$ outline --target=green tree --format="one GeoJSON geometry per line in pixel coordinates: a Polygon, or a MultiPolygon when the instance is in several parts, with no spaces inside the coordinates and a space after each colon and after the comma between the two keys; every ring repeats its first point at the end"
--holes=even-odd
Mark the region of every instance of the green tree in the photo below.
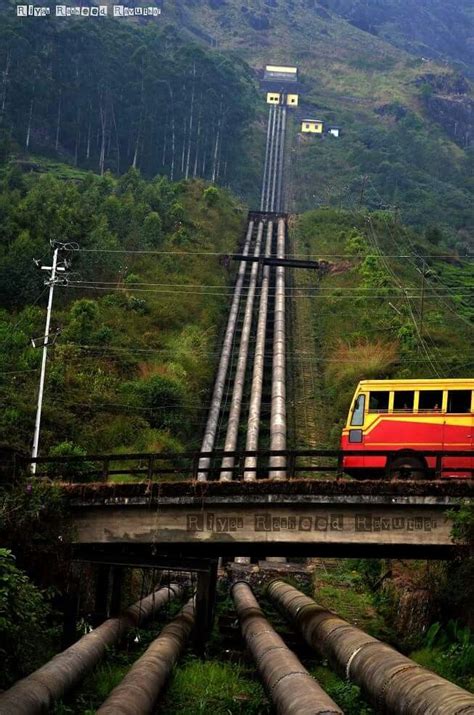
{"type": "Polygon", "coordinates": [[[99,311],[99,307],[96,301],[88,299],[82,299],[75,302],[70,311],[70,320],[66,330],[64,332],[64,336],[73,342],[82,343],[87,343],[93,341],[93,333],[98,326],[99,311]]]}
{"type": "Polygon", "coordinates": [[[159,246],[162,240],[163,232],[162,221],[159,214],[155,211],[151,211],[146,217],[143,226],[143,235],[144,245],[151,248],[155,248],[159,246]]]}
{"type": "Polygon", "coordinates": [[[30,580],[26,574],[17,567],[12,552],[4,548],[0,548],[0,657],[2,664],[0,671],[0,688],[7,688],[17,679],[25,675],[47,659],[51,645],[52,630],[48,622],[51,616],[51,610],[43,594],[30,580]]]}

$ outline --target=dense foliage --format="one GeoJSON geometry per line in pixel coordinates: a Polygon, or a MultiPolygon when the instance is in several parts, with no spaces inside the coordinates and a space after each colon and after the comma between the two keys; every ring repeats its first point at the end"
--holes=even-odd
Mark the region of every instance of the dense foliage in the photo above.
{"type": "Polygon", "coordinates": [[[80,180],[66,183],[53,174],[25,178],[15,169],[6,170],[0,188],[1,233],[0,238],[0,339],[1,343],[0,390],[2,402],[8,406],[0,415],[0,443],[28,452],[32,433],[41,351],[32,347],[29,339],[43,335],[46,295],[45,274],[34,265],[35,258],[50,266],[52,249],[49,240],[67,244],[59,259],[71,262],[67,285],[56,286],[51,334],[56,335],[49,355],[41,443],[43,453],[69,454],[80,448],[89,452],[125,449],[144,451],[177,450],[198,442],[203,419],[203,396],[210,383],[216,358],[214,345],[228,297],[229,268],[221,265],[217,253],[232,251],[239,239],[243,215],[226,193],[197,182],[174,184],[163,178],[145,181],[134,168],[117,180],[108,174],[101,177],[83,174],[80,180]]]}
{"type": "Polygon", "coordinates": [[[295,340],[299,350],[289,357],[294,360],[300,389],[305,385],[304,400],[297,401],[296,434],[302,445],[315,438],[320,444],[337,444],[351,397],[359,380],[372,378],[469,377],[473,368],[471,344],[474,322],[471,289],[474,268],[468,260],[461,260],[451,251],[442,235],[433,244],[431,231],[418,233],[399,224],[397,217],[390,212],[345,211],[325,209],[302,215],[296,224],[294,250],[303,256],[324,257],[329,261],[328,270],[319,283],[303,278],[305,291],[295,298],[295,340]],[[316,360],[306,360],[298,352],[316,355],[316,360]],[[311,422],[312,413],[319,416],[316,425],[311,422]]]}
{"type": "Polygon", "coordinates": [[[298,160],[294,166],[295,201],[300,210],[328,205],[353,209],[363,205],[373,210],[391,208],[397,210],[403,222],[421,228],[432,227],[444,234],[450,245],[464,255],[470,252],[472,220],[470,184],[472,156],[455,149],[438,128],[399,105],[402,117],[396,120],[397,105],[388,110],[390,116],[382,122],[373,123],[368,116],[365,121],[353,120],[347,111],[338,119],[345,125],[343,138],[326,137],[322,140],[299,141],[298,160]]]}
{"type": "Polygon", "coordinates": [[[0,657],[3,665],[0,671],[0,689],[6,688],[17,679],[43,663],[52,654],[50,650],[53,632],[47,619],[51,616],[51,610],[42,592],[34,585],[26,574],[16,566],[14,556],[8,549],[0,548],[0,657]]]}
{"type": "Polygon", "coordinates": [[[144,26],[104,19],[88,22],[71,18],[62,23],[54,18],[38,22],[23,22],[6,14],[1,16],[0,43],[0,132],[12,138],[12,149],[55,155],[80,166],[104,173],[106,169],[119,173],[133,165],[151,177],[159,172],[175,179],[199,176],[226,182],[235,177],[247,124],[253,115],[254,90],[249,71],[243,62],[183,42],[172,28],[152,24],[144,26]]]}

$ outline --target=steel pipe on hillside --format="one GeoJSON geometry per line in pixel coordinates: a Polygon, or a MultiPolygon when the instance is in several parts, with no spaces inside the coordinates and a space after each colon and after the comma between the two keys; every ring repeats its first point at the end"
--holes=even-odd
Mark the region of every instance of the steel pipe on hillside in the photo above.
{"type": "Polygon", "coordinates": [[[360,686],[366,698],[374,704],[377,713],[387,713],[393,715],[466,715],[474,713],[474,695],[422,667],[384,643],[370,636],[319,605],[296,589],[280,580],[269,582],[267,592],[270,598],[276,605],[299,629],[307,642],[338,671],[341,677],[352,680],[360,686]]]}
{"type": "MultiPolygon", "coordinates": [[[[264,371],[265,345],[267,325],[270,266],[264,265],[260,296],[256,339],[249,411],[247,427],[246,451],[256,451],[258,447],[264,371]]],[[[257,457],[246,457],[244,467],[244,481],[254,481],[257,476],[257,457]]],[[[267,226],[267,231],[265,249],[265,257],[270,257],[271,249],[273,233],[273,222],[270,221],[267,226]]]]}
{"type": "MultiPolygon", "coordinates": [[[[201,448],[201,452],[211,452],[214,447],[221,406],[232,349],[243,283],[247,265],[246,261],[241,261],[239,267],[225,334],[209,412],[201,448]]],[[[208,472],[198,470],[208,470],[211,462],[209,457],[199,459],[197,480],[206,481],[208,477],[208,472]]],[[[254,222],[250,221],[248,227],[243,251],[243,255],[248,255],[254,227],[254,222]]]]}
{"type": "MultiPolygon", "coordinates": [[[[253,310],[258,270],[258,262],[254,261],[252,265],[248,290],[237,363],[231,400],[224,446],[224,451],[236,451],[242,403],[249,349],[249,344],[253,318],[253,310]]],[[[220,481],[232,481],[235,457],[223,457],[220,476],[220,481]]],[[[264,225],[261,221],[258,226],[254,252],[254,257],[259,258],[264,225]]]]}
{"type": "Polygon", "coordinates": [[[271,169],[272,174],[271,179],[270,206],[270,211],[275,211],[276,192],[277,184],[277,178],[279,162],[280,148],[281,120],[281,107],[276,107],[276,127],[274,141],[274,150],[273,165],[271,169]]]}
{"type": "MultiPolygon", "coordinates": [[[[285,352],[286,344],[285,321],[285,268],[279,265],[276,269],[273,347],[272,384],[270,431],[270,450],[286,450],[286,359],[285,352]]],[[[286,479],[286,458],[281,456],[272,456],[270,460],[270,479],[281,480],[286,479]]],[[[278,224],[277,247],[277,258],[285,258],[285,247],[286,229],[284,219],[279,219],[278,224]]]]}
{"type": "Polygon", "coordinates": [[[264,211],[271,211],[271,204],[272,182],[274,167],[274,161],[276,140],[277,120],[278,116],[276,106],[273,115],[273,121],[271,129],[270,143],[268,164],[267,179],[266,193],[265,206],[264,211]]]}
{"type": "Polygon", "coordinates": [[[153,712],[161,692],[174,666],[184,649],[195,624],[195,610],[194,599],[191,599],[180,612],[176,618],[164,627],[160,634],[151,644],[145,652],[135,663],[118,686],[114,689],[107,699],[97,711],[97,715],[147,715],[153,712]]]}
{"type": "Polygon", "coordinates": [[[277,713],[284,715],[342,715],[342,711],[331,699],[311,676],[298,659],[266,620],[249,585],[244,582],[236,582],[232,587],[232,595],[245,642],[255,661],[266,690],[274,705],[277,713]]]}
{"type": "Polygon", "coordinates": [[[266,144],[264,164],[264,170],[262,182],[261,198],[260,205],[260,210],[263,211],[265,210],[266,197],[266,185],[268,173],[269,159],[269,155],[271,136],[271,130],[273,122],[274,107],[272,104],[269,109],[267,128],[266,144]]]}
{"type": "Polygon", "coordinates": [[[287,110],[284,106],[281,111],[282,113],[280,141],[280,151],[278,171],[277,188],[277,197],[275,210],[279,212],[283,211],[283,203],[282,199],[283,189],[284,157],[285,153],[286,133],[287,110]]]}
{"type": "Polygon", "coordinates": [[[177,584],[172,584],[162,588],[128,608],[121,616],[107,620],[91,632],[84,636],[66,650],[60,653],[44,665],[0,695],[0,715],[32,715],[47,712],[54,702],[78,685],[84,676],[94,668],[105,655],[108,648],[119,641],[130,629],[144,623],[152,617],[172,598],[182,597],[182,588],[177,584]]]}

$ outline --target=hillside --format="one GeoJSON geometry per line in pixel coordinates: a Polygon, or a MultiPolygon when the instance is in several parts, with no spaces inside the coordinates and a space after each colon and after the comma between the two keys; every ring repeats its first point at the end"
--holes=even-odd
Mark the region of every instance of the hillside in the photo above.
{"type": "Polygon", "coordinates": [[[174,180],[200,177],[231,186],[239,194],[253,194],[258,183],[257,170],[245,161],[249,128],[255,114],[256,94],[250,70],[244,63],[179,38],[173,28],[154,24],[142,26],[132,22],[119,23],[107,18],[83,23],[82,18],[70,18],[63,23],[55,17],[22,21],[9,9],[0,14],[0,155],[27,158],[33,154],[45,155],[75,166],[103,174],[106,170],[122,175],[131,165],[150,177],[163,174],[174,180]]]}
{"type": "MultiPolygon", "coordinates": [[[[257,71],[270,61],[289,62],[299,65],[303,85],[302,104],[295,116],[294,135],[301,117],[314,116],[342,126],[343,135],[339,142],[326,138],[322,143],[315,140],[298,146],[291,210],[300,211],[328,204],[352,207],[359,198],[362,175],[368,175],[375,189],[364,194],[364,202],[373,209],[397,204],[405,221],[419,226],[438,224],[453,244],[465,245],[464,231],[472,228],[470,163],[471,151],[467,148],[472,138],[472,91],[468,80],[449,64],[432,62],[428,57],[440,55],[433,44],[431,54],[415,51],[408,34],[415,28],[424,28],[433,34],[443,11],[440,5],[430,11],[430,24],[423,21],[427,3],[418,3],[418,9],[410,13],[411,2],[402,13],[396,0],[376,4],[379,11],[376,16],[387,30],[378,35],[356,26],[354,18],[344,18],[349,3],[320,3],[297,0],[286,2],[256,0],[242,4],[228,0],[208,2],[197,0],[192,3],[178,2],[167,7],[166,16],[185,34],[192,35],[195,27],[205,28],[212,42],[244,58],[257,71]],[[398,18],[399,26],[391,23],[392,16],[398,18]],[[395,42],[394,35],[405,41],[395,42]]],[[[468,7],[464,2],[452,3],[444,13],[446,25],[456,38],[469,34],[468,7]]],[[[363,6],[367,15],[374,3],[351,3],[354,13],[363,6]]],[[[443,25],[435,41],[441,42],[443,25]]]]}
{"type": "Polygon", "coordinates": [[[343,127],[340,140],[298,141],[287,206],[297,212],[328,205],[350,208],[361,202],[372,210],[397,206],[402,220],[417,227],[438,227],[451,247],[465,253],[472,227],[471,197],[472,117],[474,104],[468,63],[472,12],[464,0],[444,6],[437,2],[326,2],[255,0],[243,4],[230,0],[181,0],[166,4],[159,22],[94,22],[42,20],[40,33],[35,22],[22,22],[12,16],[10,4],[4,2],[0,34],[1,102],[0,153],[27,158],[38,153],[82,168],[123,173],[132,165],[150,177],[160,173],[172,179],[202,177],[230,187],[249,204],[257,205],[265,127],[265,105],[258,87],[258,73],[268,61],[293,62],[301,68],[301,104],[291,128],[295,144],[300,120],[311,115],[343,127]],[[66,68],[71,61],[76,69],[73,82],[66,68]]]}
{"type": "Polygon", "coordinates": [[[228,296],[229,269],[220,264],[218,252],[231,252],[240,241],[243,210],[227,193],[197,181],[179,185],[160,178],[147,183],[133,168],[119,180],[77,172],[73,183],[58,177],[61,166],[42,176],[22,176],[17,169],[4,170],[0,185],[0,209],[2,216],[2,247],[0,257],[0,341],[2,345],[0,368],[0,398],[8,406],[0,416],[0,444],[28,454],[33,428],[41,351],[32,347],[29,339],[43,335],[46,292],[43,273],[32,263],[35,258],[48,265],[51,255],[50,240],[63,241],[79,250],[64,250],[59,257],[71,263],[67,284],[56,288],[51,333],[59,333],[50,350],[42,429],[42,454],[84,449],[90,452],[179,450],[198,446],[206,407],[203,401],[210,385],[216,360],[215,347],[228,296]]]}
{"type": "Polygon", "coordinates": [[[457,377],[469,376],[473,371],[472,337],[474,326],[474,307],[472,301],[474,270],[472,262],[447,255],[420,234],[402,225],[388,212],[351,211],[325,208],[305,213],[294,219],[292,230],[292,251],[304,258],[318,258],[329,261],[328,269],[317,283],[307,271],[301,271],[296,281],[298,289],[289,301],[293,323],[294,348],[290,358],[296,379],[297,396],[293,418],[295,439],[298,446],[337,447],[356,383],[363,379],[442,377],[446,375],[457,377]]]}
{"type": "Polygon", "coordinates": [[[320,0],[319,4],[331,12],[339,15],[358,28],[375,35],[412,54],[453,63],[463,72],[472,76],[474,72],[473,57],[473,40],[474,12],[472,4],[469,0],[457,0],[447,3],[440,0],[357,0],[320,0]]]}

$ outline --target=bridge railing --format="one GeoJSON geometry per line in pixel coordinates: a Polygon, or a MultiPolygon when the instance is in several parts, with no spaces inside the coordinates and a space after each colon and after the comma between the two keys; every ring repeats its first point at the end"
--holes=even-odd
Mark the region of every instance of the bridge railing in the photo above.
{"type": "MultiPolygon", "coordinates": [[[[195,480],[198,473],[206,473],[209,481],[218,480],[222,469],[222,458],[232,457],[234,466],[225,468],[225,472],[232,472],[233,480],[244,480],[250,478],[265,478],[268,474],[268,467],[271,457],[284,457],[286,461],[286,474],[288,479],[312,476],[343,478],[343,458],[349,456],[386,457],[387,466],[385,476],[389,478],[390,464],[398,453],[391,450],[353,450],[305,449],[289,450],[227,451],[218,449],[211,452],[94,454],[83,456],[72,455],[39,457],[33,460],[29,457],[15,455],[7,461],[0,461],[0,475],[6,480],[28,473],[34,461],[37,466],[36,477],[68,482],[160,480],[164,481],[195,480]],[[245,467],[246,457],[257,457],[257,467],[245,467]],[[209,458],[210,464],[205,468],[199,465],[201,458],[209,458]]],[[[437,478],[443,476],[445,458],[468,458],[472,459],[470,467],[449,467],[449,473],[469,473],[473,476],[474,453],[470,450],[427,450],[422,452],[425,458],[434,459],[435,469],[430,471],[437,478]]]]}

